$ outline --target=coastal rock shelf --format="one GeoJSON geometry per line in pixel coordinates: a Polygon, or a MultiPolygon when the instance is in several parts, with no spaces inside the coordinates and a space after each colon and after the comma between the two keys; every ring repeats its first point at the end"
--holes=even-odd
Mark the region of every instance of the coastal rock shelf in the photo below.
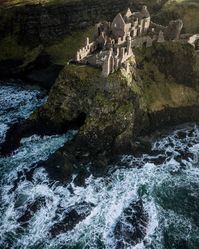
{"type": "MultiPolygon", "coordinates": [[[[107,78],[103,78],[99,69],[84,65],[68,65],[63,69],[54,85],[50,91],[48,100],[46,104],[40,108],[36,110],[30,118],[18,127],[13,127],[7,135],[6,142],[2,147],[2,151],[8,152],[18,146],[21,137],[35,133],[40,134],[51,134],[64,133],[70,128],[79,128],[79,131],[74,140],[50,157],[47,163],[49,165],[55,161],[60,161],[60,166],[72,172],[75,165],[85,164],[92,161],[93,167],[99,169],[99,174],[104,171],[111,156],[116,154],[137,151],[137,145],[136,140],[138,136],[148,134],[156,129],[171,125],[199,120],[199,102],[197,57],[194,48],[189,45],[170,42],[166,42],[141,50],[137,50],[135,53],[137,64],[131,63],[129,73],[123,70],[114,73],[107,78]],[[18,134],[13,141],[13,133],[18,134]]],[[[148,141],[141,145],[145,151],[148,147],[148,141]]]]}

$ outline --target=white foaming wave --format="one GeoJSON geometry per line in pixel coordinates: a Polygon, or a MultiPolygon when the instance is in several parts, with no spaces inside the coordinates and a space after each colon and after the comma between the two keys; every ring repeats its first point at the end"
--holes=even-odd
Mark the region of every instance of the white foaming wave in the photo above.
{"type": "Polygon", "coordinates": [[[13,231],[21,225],[17,221],[21,213],[15,206],[15,198],[19,196],[23,197],[23,203],[24,207],[21,211],[25,209],[27,205],[30,200],[35,200],[39,196],[47,196],[52,190],[48,187],[49,181],[46,173],[44,169],[36,169],[33,179],[34,182],[24,180],[23,175],[23,170],[31,168],[32,164],[38,161],[47,159],[49,155],[61,147],[75,135],[78,131],[71,131],[61,136],[56,135],[54,136],[46,136],[43,138],[35,135],[29,138],[22,140],[22,146],[17,150],[13,156],[4,158],[0,158],[0,163],[10,173],[5,175],[5,176],[2,180],[1,196],[1,200],[3,205],[2,209],[2,219],[0,222],[0,233],[1,241],[3,241],[3,237],[5,237],[7,233],[13,231]],[[14,193],[12,190],[15,186],[15,182],[18,178],[18,173],[22,171],[22,176],[20,181],[14,193]],[[39,185],[42,182],[46,184],[39,185]]]}
{"type": "Polygon", "coordinates": [[[193,164],[199,164],[199,144],[197,144],[193,145],[190,149],[190,153],[191,151],[194,155],[193,162],[193,164]]]}
{"type": "Polygon", "coordinates": [[[38,97],[40,97],[41,93],[41,91],[37,89],[29,88],[31,87],[26,86],[11,84],[1,84],[0,87],[0,103],[2,107],[1,111],[9,109],[12,107],[17,107],[21,108],[25,105],[27,104],[31,104],[32,101],[34,105],[36,100],[37,101],[38,101],[38,97]]]}
{"type": "Polygon", "coordinates": [[[1,84],[0,87],[0,107],[1,105],[0,114],[0,143],[4,142],[6,133],[9,125],[15,122],[19,119],[23,119],[28,118],[35,108],[38,107],[43,104],[47,101],[47,97],[44,97],[44,93],[42,93],[38,90],[29,87],[16,85],[12,84],[1,84]]]}
{"type": "Polygon", "coordinates": [[[47,240],[48,234],[48,232],[50,228],[53,224],[52,220],[55,218],[56,212],[56,208],[59,203],[59,196],[55,195],[52,190],[47,184],[39,184],[41,185],[32,186],[34,188],[30,189],[32,196],[32,200],[34,200],[38,197],[45,197],[45,205],[39,209],[36,213],[31,219],[27,228],[28,232],[24,236],[19,239],[17,245],[24,248],[29,248],[34,245],[41,241],[47,240]]]}
{"type": "MultiPolygon", "coordinates": [[[[143,241],[135,246],[126,244],[125,249],[129,248],[138,249],[150,248],[150,246],[157,238],[157,233],[160,240],[155,248],[161,249],[162,227],[171,223],[171,221],[179,225],[178,219],[184,219],[184,216],[179,216],[171,211],[165,212],[154,198],[154,191],[164,183],[176,187],[185,181],[196,181],[199,172],[198,167],[193,165],[193,160],[188,159],[183,161],[187,168],[181,170],[180,165],[173,157],[178,154],[179,147],[183,150],[187,149],[187,143],[197,138],[197,131],[196,136],[177,139],[175,134],[165,138],[155,143],[154,149],[172,152],[170,159],[164,162],[162,166],[156,166],[152,163],[147,163],[141,168],[133,167],[147,158],[147,154],[140,158],[136,158],[132,156],[126,156],[124,160],[127,158],[132,167],[127,168],[119,168],[109,176],[104,178],[95,178],[91,176],[87,179],[84,187],[79,187],[72,183],[66,186],[61,186],[51,185],[48,180],[46,173],[42,168],[35,170],[32,183],[27,183],[21,182],[18,188],[18,192],[22,194],[28,195],[29,200],[33,201],[38,197],[45,197],[48,203],[39,209],[31,219],[26,234],[17,240],[17,246],[24,248],[28,248],[44,241],[43,248],[60,248],[62,245],[67,246],[76,246],[79,242],[82,248],[97,249],[99,239],[103,243],[106,249],[110,249],[115,248],[116,244],[114,233],[114,229],[121,216],[124,211],[132,202],[142,198],[144,209],[148,215],[149,221],[147,226],[146,235],[143,241]],[[49,234],[49,230],[53,225],[62,221],[64,217],[64,212],[59,211],[60,206],[65,211],[70,210],[71,206],[75,206],[82,202],[93,203],[92,209],[85,219],[76,224],[71,231],[64,232],[53,239],[49,234]],[[160,220],[165,220],[165,223],[160,224],[160,220]]],[[[8,209],[9,215],[16,216],[15,208],[11,205],[8,209]]],[[[197,154],[197,145],[190,146],[190,150],[197,154]]],[[[11,222],[10,226],[14,231],[19,223],[11,222]]],[[[190,219],[185,219],[183,226],[190,226],[190,219]]],[[[9,223],[9,216],[7,215],[7,222],[9,223]]],[[[31,140],[29,140],[26,145],[27,147],[31,140]]],[[[36,150],[38,154],[40,150],[36,150]]],[[[188,228],[187,232],[191,231],[188,228]]]]}
{"type": "Polygon", "coordinates": [[[190,143],[194,141],[194,145],[196,142],[195,142],[196,140],[198,144],[199,142],[199,128],[197,125],[186,128],[188,127],[175,130],[173,133],[155,142],[154,143],[152,147],[153,150],[162,150],[170,152],[176,153],[176,150],[181,149],[183,149],[182,150],[186,148],[188,143],[190,143]],[[177,137],[179,136],[179,132],[184,133],[184,137],[182,138],[177,137]],[[191,131],[191,135],[190,133],[191,131]]]}
{"type": "Polygon", "coordinates": [[[3,123],[1,124],[0,122],[0,143],[3,143],[5,140],[6,133],[9,127],[7,127],[9,126],[3,123]]]}
{"type": "MultiPolygon", "coordinates": [[[[111,196],[106,189],[102,195],[106,201],[105,208],[103,205],[99,207],[99,203],[89,217],[86,218],[83,222],[79,223],[73,231],[69,236],[65,235],[60,236],[58,244],[61,243],[60,241],[65,239],[70,242],[80,240],[84,234],[89,233],[84,227],[85,223],[88,227],[89,225],[89,230],[96,231],[100,232],[100,226],[101,228],[104,242],[105,240],[106,248],[114,248],[115,244],[113,240],[113,236],[110,236],[110,229],[114,228],[114,223],[120,215],[125,208],[124,201],[122,194],[121,185],[125,186],[125,189],[128,189],[130,193],[128,202],[136,192],[136,188],[134,185],[134,191],[130,192],[131,188],[127,183],[120,180],[124,177],[119,174],[120,170],[115,173],[116,177],[116,181],[120,186],[119,190],[116,186],[112,187],[115,191],[120,197],[121,203],[115,205],[115,200],[117,200],[117,195],[111,196]],[[94,223],[100,225],[92,228],[94,223]],[[110,198],[112,203],[110,203],[106,198],[110,198]],[[79,231],[83,231],[82,234],[77,235],[79,231]],[[103,221],[104,225],[103,223],[99,221],[103,221]],[[106,208],[107,205],[108,211],[106,208]],[[91,218],[93,221],[91,222],[91,218]]],[[[177,150],[179,149],[183,150],[187,148],[187,141],[198,139],[198,128],[194,132],[193,139],[187,137],[180,140],[176,139],[176,132],[171,136],[164,139],[157,144],[154,145],[154,149],[158,149],[161,150],[166,148],[167,151],[172,152],[171,160],[167,161],[159,170],[154,164],[147,164],[140,170],[144,170],[143,176],[136,179],[136,174],[131,175],[131,179],[137,181],[138,185],[141,184],[142,179],[148,179],[149,185],[157,184],[161,185],[165,180],[170,178],[172,174],[180,169],[180,163],[175,160],[174,156],[179,154],[177,150]],[[149,178],[147,175],[150,166],[153,171],[152,175],[149,178]],[[167,145],[172,143],[172,141],[173,145],[167,145]]],[[[149,210],[148,212],[152,218],[152,223],[149,223],[147,236],[146,236],[145,240],[150,240],[150,236],[154,233],[158,225],[158,212],[156,208],[153,208],[151,212],[149,210]]],[[[89,195],[89,200],[94,200],[99,193],[104,187],[99,187],[99,181],[98,183],[97,192],[94,197],[89,195]]],[[[181,161],[187,165],[185,171],[191,166],[193,170],[191,160],[183,160],[181,161]]],[[[125,170],[125,180],[130,181],[126,175],[130,176],[131,171],[125,170]]],[[[97,245],[93,245],[93,240],[89,247],[94,249],[97,245]]],[[[137,248],[145,248],[142,242],[137,248]]],[[[94,234],[91,233],[88,237],[95,238],[94,234]]],[[[153,187],[150,185],[149,189],[153,193],[153,187]]],[[[103,198],[98,202],[103,204],[103,198]]],[[[91,193],[88,189],[85,189],[87,193],[91,193]]],[[[82,240],[86,241],[89,240],[85,238],[82,240]]],[[[133,159],[134,163],[136,160],[134,157],[133,159]]],[[[198,173],[198,169],[196,169],[197,175],[198,173]]],[[[186,176],[190,174],[186,172],[186,176]]],[[[92,202],[96,204],[96,200],[92,202]]],[[[52,243],[53,246],[57,243],[52,243]]],[[[196,179],[196,175],[193,177],[196,179]]]]}
{"type": "MultiPolygon", "coordinates": [[[[112,175],[108,185],[107,185],[102,177],[97,179],[90,177],[87,181],[86,188],[73,186],[74,196],[70,200],[73,204],[84,200],[87,202],[92,202],[95,206],[90,214],[82,221],[77,224],[73,230],[59,236],[51,241],[48,246],[54,248],[55,244],[58,247],[63,244],[67,246],[75,245],[78,242],[84,244],[85,249],[87,245],[90,248],[97,248],[97,243],[98,239],[102,240],[106,248],[114,248],[115,246],[114,229],[116,224],[124,210],[129,206],[131,202],[137,200],[139,197],[137,193],[141,184],[147,184],[148,180],[147,178],[154,174],[155,165],[146,165],[146,167],[138,170],[134,168],[133,173],[130,169],[128,172],[119,170],[112,175]]],[[[157,212],[153,200],[146,200],[146,204],[144,201],[144,207],[149,215],[149,224],[146,237],[150,240],[150,237],[158,223],[157,216],[157,212]]]]}
{"type": "Polygon", "coordinates": [[[8,178],[8,182],[12,181],[15,177],[17,173],[21,170],[28,169],[35,163],[41,160],[46,160],[49,156],[51,154],[55,152],[58,148],[62,147],[65,143],[69,141],[77,134],[77,130],[72,130],[67,133],[63,135],[43,136],[43,137],[36,135],[34,135],[28,138],[23,138],[21,141],[21,146],[15,151],[11,157],[1,157],[0,160],[0,164],[2,165],[10,171],[11,168],[16,170],[12,170],[9,174],[8,178]]]}

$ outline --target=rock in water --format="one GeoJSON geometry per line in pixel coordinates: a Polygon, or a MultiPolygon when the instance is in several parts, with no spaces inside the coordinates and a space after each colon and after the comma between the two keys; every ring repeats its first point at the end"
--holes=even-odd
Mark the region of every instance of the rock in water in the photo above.
{"type": "Polygon", "coordinates": [[[133,246],[134,246],[143,240],[146,234],[146,228],[148,220],[148,216],[144,209],[143,204],[141,200],[137,200],[139,201],[132,202],[129,206],[129,207],[125,209],[119,220],[116,225],[114,230],[116,242],[116,247],[117,249],[121,249],[126,248],[126,245],[133,246]]]}

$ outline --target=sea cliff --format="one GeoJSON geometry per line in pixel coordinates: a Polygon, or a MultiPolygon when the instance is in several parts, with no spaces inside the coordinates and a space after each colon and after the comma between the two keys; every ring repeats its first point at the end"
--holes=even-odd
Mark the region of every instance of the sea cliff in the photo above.
{"type": "Polygon", "coordinates": [[[108,163],[112,156],[124,153],[131,153],[144,152],[150,149],[150,139],[140,138],[145,136],[158,129],[187,122],[195,121],[199,121],[199,78],[198,57],[193,48],[189,45],[184,45],[173,42],[169,42],[162,44],[157,44],[150,48],[135,51],[135,58],[131,63],[130,74],[122,69],[106,78],[102,78],[100,70],[89,66],[74,65],[70,64],[64,67],[50,91],[48,100],[46,104],[34,112],[32,116],[22,124],[13,127],[7,135],[7,141],[2,148],[2,152],[6,153],[18,146],[21,137],[35,133],[40,134],[50,134],[63,133],[72,128],[74,129],[78,128],[79,132],[73,140],[49,158],[47,164],[58,162],[60,167],[67,171],[71,172],[80,164],[84,165],[92,162],[95,174],[99,169],[100,174],[105,171],[108,163]],[[14,139],[13,133],[17,134],[14,139]]]}
{"type": "MultiPolygon", "coordinates": [[[[44,75],[48,75],[54,65],[54,60],[62,61],[54,74],[49,87],[49,95],[47,103],[35,111],[31,117],[23,122],[14,124],[7,133],[6,140],[1,147],[1,152],[5,155],[18,147],[21,138],[35,133],[40,135],[65,133],[68,129],[78,129],[78,133],[72,141],[50,157],[47,162],[49,165],[56,162],[67,172],[73,172],[80,165],[91,163],[96,174],[104,172],[108,163],[116,155],[124,153],[136,153],[150,150],[150,139],[145,137],[154,131],[166,127],[186,122],[199,121],[199,58],[198,54],[191,45],[174,42],[167,42],[160,44],[154,44],[151,48],[134,49],[135,57],[131,59],[129,73],[123,68],[106,78],[102,77],[100,69],[84,65],[67,64],[68,60],[75,52],[87,33],[82,30],[77,32],[75,37],[74,32],[66,37],[64,42],[48,45],[39,45],[31,51],[27,50],[26,58],[22,60],[22,65],[17,65],[18,72],[30,72],[37,70],[37,77],[43,77],[40,70],[44,66],[44,75]],[[67,57],[63,52],[65,48],[67,57]],[[56,50],[56,56],[52,56],[56,50]]],[[[52,8],[52,14],[56,16],[57,8],[66,15],[66,8],[71,9],[70,13],[73,17],[73,4],[80,11],[83,4],[90,3],[82,1],[77,7],[76,2],[64,4],[64,6],[58,8],[57,5],[42,6],[25,6],[19,11],[24,11],[25,15],[20,12],[19,22],[21,27],[16,32],[17,37],[23,30],[27,35],[27,39],[33,39],[32,35],[38,39],[43,39],[42,31],[47,41],[53,40],[58,33],[51,32],[51,28],[61,32],[60,37],[82,22],[84,15],[76,13],[81,19],[75,18],[76,23],[69,19],[62,21],[69,25],[63,28],[56,26],[57,22],[53,21],[53,27],[51,21],[40,22],[46,18],[49,20],[49,12],[44,19],[39,13],[39,20],[33,22],[33,26],[30,25],[28,11],[33,7],[32,15],[38,11],[48,11],[52,8]],[[35,31],[36,24],[40,25],[45,22],[45,28],[39,28],[40,34],[35,31]],[[25,31],[22,24],[28,25],[30,34],[25,31]],[[21,23],[20,18],[27,21],[21,23]]],[[[114,7],[110,12],[107,6],[111,6],[112,1],[106,1],[106,5],[99,4],[101,15],[106,14],[109,18],[125,5],[131,6],[132,2],[123,3],[123,1],[114,1],[114,7]]],[[[97,21],[95,13],[95,2],[87,8],[84,5],[85,18],[89,19],[88,26],[97,21]]],[[[92,34],[92,29],[87,29],[88,34],[92,34]]]]}

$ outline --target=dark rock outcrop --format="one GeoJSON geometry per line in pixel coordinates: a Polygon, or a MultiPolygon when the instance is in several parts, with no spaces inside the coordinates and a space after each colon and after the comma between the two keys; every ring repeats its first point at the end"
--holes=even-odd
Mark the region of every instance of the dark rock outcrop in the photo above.
{"type": "Polygon", "coordinates": [[[44,50],[43,46],[39,46],[34,49],[33,55],[30,55],[30,58],[18,59],[9,59],[0,61],[0,78],[4,80],[9,79],[20,79],[25,83],[38,85],[43,88],[49,90],[51,87],[55,82],[60,72],[63,68],[63,66],[62,65],[52,64],[50,58],[48,54],[44,52],[44,50]]]}
{"type": "MultiPolygon", "coordinates": [[[[53,165],[53,162],[59,162],[59,168],[60,172],[65,171],[68,177],[81,166],[89,163],[91,172],[98,176],[106,173],[110,158],[114,155],[120,153],[132,152],[138,150],[135,146],[136,138],[141,135],[145,135],[157,129],[184,122],[199,121],[199,94],[198,71],[196,67],[195,51],[188,46],[183,45],[172,42],[155,46],[148,49],[136,52],[137,68],[132,59],[130,74],[123,70],[113,73],[107,78],[102,78],[100,70],[88,66],[74,65],[67,65],[60,74],[55,84],[51,89],[47,103],[42,107],[35,111],[31,117],[25,123],[9,132],[5,143],[2,147],[2,152],[8,152],[15,147],[9,148],[10,144],[14,145],[13,134],[18,134],[17,140],[18,144],[21,137],[32,133],[45,134],[65,133],[67,129],[79,126],[79,133],[71,142],[49,157],[45,165],[53,165]],[[172,64],[178,63],[175,74],[174,67],[167,63],[170,59],[172,64]],[[189,56],[190,65],[187,66],[187,53],[189,56]],[[180,71],[186,77],[181,78],[180,71]],[[191,82],[187,82],[190,78],[191,82]]],[[[144,142],[140,141],[140,147],[144,151],[151,149],[147,141],[144,142]]]]}
{"type": "MultiPolygon", "coordinates": [[[[50,230],[50,233],[52,237],[56,237],[58,235],[62,233],[65,233],[73,229],[76,225],[87,217],[91,212],[94,205],[89,203],[83,202],[81,203],[79,203],[74,206],[72,206],[68,212],[62,213],[62,217],[63,216],[65,217],[59,222],[53,225],[50,230]]],[[[61,211],[64,212],[64,209],[61,211]]]]}
{"type": "Polygon", "coordinates": [[[36,212],[44,206],[46,206],[46,202],[44,197],[39,197],[41,198],[37,198],[33,203],[29,203],[29,205],[27,205],[27,207],[25,211],[17,220],[18,222],[22,224],[23,227],[28,225],[29,220],[33,217],[36,212]]]}
{"type": "Polygon", "coordinates": [[[139,243],[143,240],[146,234],[146,229],[148,221],[148,216],[144,209],[141,199],[130,204],[128,208],[126,208],[120,218],[115,227],[114,232],[115,237],[116,241],[116,248],[118,249],[122,249],[126,248],[126,245],[130,246],[134,246],[139,243]]]}

